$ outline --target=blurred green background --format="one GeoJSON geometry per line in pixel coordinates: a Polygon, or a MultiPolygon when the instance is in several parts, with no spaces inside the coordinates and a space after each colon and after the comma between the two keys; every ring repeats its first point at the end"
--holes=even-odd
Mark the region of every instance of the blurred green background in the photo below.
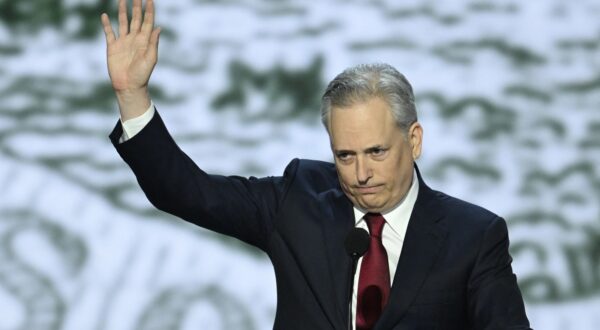
{"type": "MultiPolygon", "coordinates": [[[[152,98],[179,145],[208,172],[259,176],[278,175],[293,157],[331,160],[326,134],[319,123],[319,98],[327,82],[349,65],[368,62],[389,62],[407,76],[416,91],[419,118],[425,130],[424,154],[418,163],[429,186],[481,205],[507,218],[514,264],[532,325],[536,329],[597,329],[600,322],[600,14],[599,1],[492,1],[470,0],[441,1],[157,0],[157,23],[162,29],[158,64],[151,82],[152,98]]],[[[267,257],[242,243],[194,227],[155,210],[144,197],[130,171],[111,147],[107,135],[117,122],[118,113],[106,71],[104,40],[98,15],[105,11],[116,19],[116,0],[0,0],[0,329],[271,329],[276,305],[274,277],[267,257]]]]}

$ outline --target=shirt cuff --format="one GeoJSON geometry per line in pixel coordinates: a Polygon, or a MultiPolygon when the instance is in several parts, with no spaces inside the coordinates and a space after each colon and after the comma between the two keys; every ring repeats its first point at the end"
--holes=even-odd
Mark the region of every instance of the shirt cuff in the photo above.
{"type": "Polygon", "coordinates": [[[151,101],[150,107],[141,115],[137,117],[123,121],[121,119],[121,123],[123,130],[123,132],[119,140],[119,143],[122,143],[132,138],[137,134],[150,122],[153,117],[155,110],[153,102],[151,101]]]}

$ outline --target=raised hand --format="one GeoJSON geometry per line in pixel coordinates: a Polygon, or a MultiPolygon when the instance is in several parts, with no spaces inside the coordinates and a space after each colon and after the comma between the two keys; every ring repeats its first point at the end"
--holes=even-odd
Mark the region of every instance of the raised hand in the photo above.
{"type": "Polygon", "coordinates": [[[142,20],[142,0],[133,0],[132,15],[131,22],[128,22],[126,0],[119,0],[118,16],[119,26],[119,33],[118,38],[114,33],[107,13],[102,13],[101,19],[106,38],[107,48],[107,60],[109,75],[118,100],[122,119],[126,120],[142,114],[150,105],[150,100],[147,87],[150,76],[157,61],[160,28],[154,28],[154,5],[153,0],[147,0],[145,11],[142,20]]]}

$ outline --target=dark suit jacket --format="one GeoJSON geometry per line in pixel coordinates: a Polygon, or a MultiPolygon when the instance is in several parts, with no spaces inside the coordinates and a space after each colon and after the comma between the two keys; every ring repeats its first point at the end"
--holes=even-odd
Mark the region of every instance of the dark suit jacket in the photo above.
{"type": "MultiPolygon", "coordinates": [[[[262,178],[225,177],[206,174],[179,149],[165,128],[157,112],[153,119],[141,132],[125,143],[119,144],[118,139],[123,131],[118,123],[110,137],[118,152],[131,168],[147,197],[157,208],[214,231],[235,237],[265,251],[273,262],[277,283],[277,307],[274,329],[345,329],[349,311],[347,299],[351,262],[345,251],[343,242],[354,222],[352,205],[340,188],[334,165],[326,162],[294,159],[287,167],[283,176],[262,178]]],[[[529,325],[508,252],[509,243],[505,221],[489,211],[430,189],[425,185],[419,173],[419,194],[411,216],[388,303],[375,329],[528,329],[529,325]]]]}

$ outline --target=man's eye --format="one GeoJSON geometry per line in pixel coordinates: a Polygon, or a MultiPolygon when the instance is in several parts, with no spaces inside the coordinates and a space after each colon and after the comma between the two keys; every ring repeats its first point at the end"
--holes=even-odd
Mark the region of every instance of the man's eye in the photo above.
{"type": "Polygon", "coordinates": [[[350,154],[348,153],[341,153],[337,154],[338,159],[343,160],[348,160],[350,158],[350,154]]]}
{"type": "Polygon", "coordinates": [[[378,156],[383,155],[384,151],[384,149],[376,148],[371,151],[371,154],[374,156],[378,156]]]}

